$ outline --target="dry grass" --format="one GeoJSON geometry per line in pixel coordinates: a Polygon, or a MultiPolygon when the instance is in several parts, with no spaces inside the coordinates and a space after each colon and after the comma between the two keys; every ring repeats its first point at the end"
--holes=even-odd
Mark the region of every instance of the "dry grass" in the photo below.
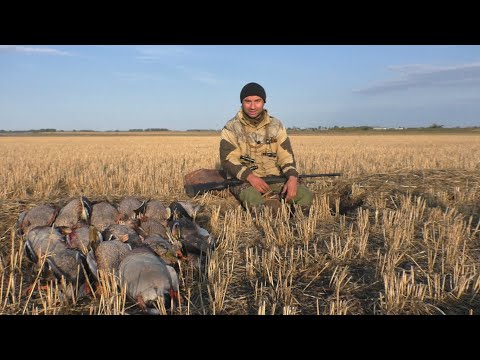
{"type": "MultiPolygon", "coordinates": [[[[183,190],[183,175],[197,168],[218,168],[218,136],[114,136],[0,137],[0,204],[0,314],[138,314],[138,307],[129,301],[114,275],[102,274],[99,288],[91,297],[78,297],[78,286],[59,281],[46,281],[25,259],[22,250],[24,240],[13,232],[15,222],[20,212],[37,204],[50,202],[61,206],[83,191],[91,200],[107,200],[113,202],[126,195],[159,199],[168,204],[171,200],[191,200],[203,206],[196,220],[216,238],[216,248],[205,261],[182,264],[179,275],[183,304],[174,314],[478,314],[480,283],[480,140],[478,135],[387,135],[291,136],[300,173],[343,172],[343,177],[336,179],[326,178],[306,183],[316,194],[310,217],[297,212],[292,216],[286,207],[275,217],[269,212],[254,214],[244,211],[227,191],[206,194],[193,199],[188,199],[183,190]]],[[[159,304],[159,313],[172,314],[166,310],[159,304]]]]}

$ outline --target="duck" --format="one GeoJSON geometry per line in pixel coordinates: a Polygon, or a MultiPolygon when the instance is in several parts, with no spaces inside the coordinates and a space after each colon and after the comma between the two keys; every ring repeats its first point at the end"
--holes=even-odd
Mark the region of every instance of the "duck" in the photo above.
{"type": "Polygon", "coordinates": [[[116,274],[118,273],[119,266],[124,257],[133,249],[129,244],[116,239],[112,240],[104,241],[98,244],[96,248],[90,250],[87,256],[87,263],[90,271],[98,281],[100,271],[116,274]]]}
{"type": "Polygon", "coordinates": [[[137,198],[133,196],[128,196],[123,198],[118,205],[119,216],[119,220],[135,219],[140,218],[144,214],[146,206],[148,200],[141,201],[137,198]]]}
{"type": "Polygon", "coordinates": [[[181,305],[178,276],[174,268],[166,264],[154,251],[147,247],[140,247],[131,250],[122,260],[119,267],[119,277],[121,282],[126,288],[126,295],[133,301],[135,301],[142,310],[150,314],[159,314],[158,309],[155,309],[155,304],[159,301],[163,302],[166,308],[174,309],[169,305],[174,304],[181,305]]]}
{"type": "Polygon", "coordinates": [[[143,244],[142,238],[140,236],[135,230],[135,229],[125,224],[110,224],[104,231],[104,236],[106,240],[116,239],[126,243],[130,244],[132,248],[140,246],[143,244]]]}
{"type": "Polygon", "coordinates": [[[34,263],[35,267],[47,278],[53,277],[60,281],[63,277],[69,283],[75,286],[78,284],[83,292],[79,292],[79,296],[89,293],[89,288],[86,281],[87,267],[86,260],[82,253],[74,249],[71,249],[66,246],[65,240],[61,232],[56,228],[52,226],[37,226],[29,231],[26,236],[25,247],[25,252],[29,260],[34,263]]]}
{"type": "Polygon", "coordinates": [[[212,250],[214,245],[213,240],[208,231],[197,225],[194,221],[187,217],[182,217],[170,220],[170,227],[172,236],[183,244],[187,253],[191,253],[199,255],[206,254],[207,251],[212,250]]]}
{"type": "Polygon", "coordinates": [[[92,208],[91,221],[91,225],[95,226],[98,230],[102,232],[110,225],[117,223],[119,216],[119,212],[114,206],[107,202],[100,202],[93,205],[92,208]]]}
{"type": "Polygon", "coordinates": [[[171,209],[165,206],[161,201],[157,200],[150,200],[146,205],[145,211],[143,219],[144,221],[148,219],[154,219],[158,220],[165,226],[167,226],[168,219],[171,217],[171,209]]]}
{"type": "Polygon", "coordinates": [[[157,234],[153,234],[144,239],[144,244],[148,246],[159,256],[163,259],[166,264],[172,266],[176,265],[179,260],[186,260],[186,250],[181,242],[179,241],[167,239],[157,234]]]}
{"type": "Polygon", "coordinates": [[[53,224],[59,212],[58,207],[48,204],[41,204],[21,213],[18,218],[16,224],[17,234],[20,236],[28,233],[32,229],[38,226],[45,226],[49,227],[53,224]]]}
{"type": "Polygon", "coordinates": [[[171,208],[172,217],[177,218],[182,217],[186,217],[192,219],[190,220],[195,220],[197,214],[200,209],[200,205],[196,205],[196,206],[189,202],[183,201],[173,201],[169,206],[170,210],[171,208]]]}
{"type": "Polygon", "coordinates": [[[86,257],[90,249],[95,249],[102,240],[103,242],[103,235],[98,229],[93,226],[83,225],[67,231],[66,238],[66,242],[68,248],[75,249],[81,251],[86,257]]]}
{"type": "Polygon", "coordinates": [[[167,236],[168,223],[165,223],[158,219],[152,218],[154,219],[146,218],[146,217],[141,220],[141,224],[140,225],[141,231],[148,236],[155,234],[162,236],[163,238],[167,238],[168,234],[167,236]]]}
{"type": "Polygon", "coordinates": [[[60,227],[67,227],[72,228],[84,224],[89,225],[92,212],[92,204],[87,197],[82,195],[78,198],[73,199],[60,209],[59,213],[55,220],[55,226],[60,227]]]}

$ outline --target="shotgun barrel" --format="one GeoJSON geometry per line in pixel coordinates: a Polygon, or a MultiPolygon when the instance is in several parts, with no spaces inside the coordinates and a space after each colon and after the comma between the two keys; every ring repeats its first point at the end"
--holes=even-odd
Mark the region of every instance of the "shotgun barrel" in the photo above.
{"type": "MultiPolygon", "coordinates": [[[[222,190],[227,188],[231,186],[237,186],[245,183],[244,181],[234,178],[230,179],[226,179],[221,182],[210,182],[194,184],[185,184],[184,188],[185,188],[186,193],[189,197],[193,197],[200,194],[213,190],[222,190]]],[[[261,178],[268,184],[287,182],[287,178],[283,176],[270,176],[261,178]]],[[[299,175],[298,178],[307,178],[328,177],[332,177],[341,176],[341,173],[324,173],[322,174],[311,174],[299,175]]]]}

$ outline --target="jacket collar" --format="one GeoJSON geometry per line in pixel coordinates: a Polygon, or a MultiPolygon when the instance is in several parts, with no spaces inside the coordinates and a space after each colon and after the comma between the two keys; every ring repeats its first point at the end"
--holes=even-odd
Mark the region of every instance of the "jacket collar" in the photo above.
{"type": "Polygon", "coordinates": [[[258,129],[263,127],[270,123],[270,117],[267,110],[265,108],[263,111],[263,116],[262,120],[258,123],[256,125],[252,123],[244,113],[242,109],[240,109],[236,116],[243,125],[253,128],[257,128],[258,129]]]}

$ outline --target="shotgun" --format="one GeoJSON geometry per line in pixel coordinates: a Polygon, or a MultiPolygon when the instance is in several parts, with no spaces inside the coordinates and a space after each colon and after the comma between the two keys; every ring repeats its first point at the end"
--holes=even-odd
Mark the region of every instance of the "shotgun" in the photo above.
{"type": "MultiPolygon", "coordinates": [[[[227,188],[231,186],[236,186],[245,183],[244,181],[234,178],[226,179],[220,182],[211,182],[192,184],[185,184],[184,186],[186,193],[189,197],[193,197],[200,194],[213,190],[222,190],[227,188]]],[[[261,178],[268,184],[287,182],[287,178],[283,176],[270,176],[261,178]]],[[[326,177],[330,177],[341,176],[341,173],[324,173],[322,174],[313,174],[299,175],[298,178],[307,178],[326,177]]]]}

